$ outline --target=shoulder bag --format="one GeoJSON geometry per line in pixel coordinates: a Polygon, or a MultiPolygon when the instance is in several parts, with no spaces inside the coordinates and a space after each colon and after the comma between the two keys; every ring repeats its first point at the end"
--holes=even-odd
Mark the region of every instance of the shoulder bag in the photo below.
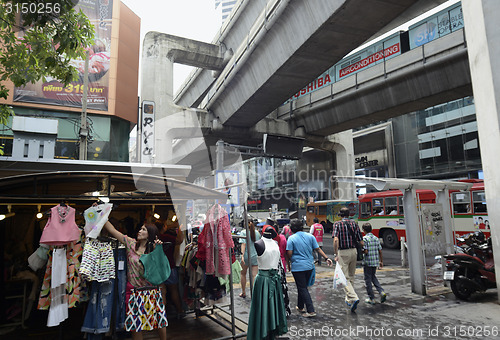
{"type": "Polygon", "coordinates": [[[363,260],[364,256],[364,252],[362,247],[360,243],[358,242],[352,229],[348,224],[347,228],[351,236],[355,246],[357,250],[357,261],[359,261],[363,260]]]}

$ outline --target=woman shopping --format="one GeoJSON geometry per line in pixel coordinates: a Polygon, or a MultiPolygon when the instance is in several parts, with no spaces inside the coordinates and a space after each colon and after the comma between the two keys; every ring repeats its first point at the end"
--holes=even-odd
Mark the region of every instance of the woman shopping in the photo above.
{"type": "Polygon", "coordinates": [[[144,224],[138,232],[136,240],[119,232],[109,221],[103,226],[108,233],[125,245],[127,252],[127,305],[126,330],[132,332],[132,339],[143,339],[142,332],[144,330],[158,329],[160,339],[166,339],[166,327],[168,324],[166,316],[166,312],[160,290],[158,286],[153,286],[145,277],[146,273],[143,264],[140,259],[142,255],[152,253],[156,243],[162,243],[157,238],[158,231],[155,225],[149,224],[144,224]],[[153,308],[144,308],[148,306],[153,308]]]}

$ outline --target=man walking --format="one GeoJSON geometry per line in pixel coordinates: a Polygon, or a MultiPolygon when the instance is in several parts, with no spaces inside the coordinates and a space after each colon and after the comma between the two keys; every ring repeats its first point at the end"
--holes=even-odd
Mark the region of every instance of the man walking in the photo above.
{"type": "Polygon", "coordinates": [[[354,312],[359,304],[359,299],[354,289],[354,280],[357,258],[356,242],[363,246],[362,234],[356,222],[349,219],[349,210],[346,206],[340,209],[339,214],[343,219],[334,223],[333,244],[334,246],[335,260],[341,267],[347,280],[347,285],[344,289],[345,293],[345,300],[348,307],[354,312]]]}
{"type": "MultiPolygon", "coordinates": [[[[323,247],[323,240],[324,230],[323,225],[319,223],[319,220],[316,216],[313,220],[314,223],[311,226],[310,230],[310,234],[311,234],[315,237],[319,247],[321,250],[323,247]]],[[[321,266],[321,258],[322,258],[318,253],[316,256],[318,265],[321,266]]]]}
{"type": "Polygon", "coordinates": [[[364,223],[362,228],[366,235],[363,237],[364,247],[364,258],[363,263],[364,275],[364,279],[368,296],[365,302],[374,305],[375,303],[374,294],[372,284],[375,286],[380,295],[380,301],[381,303],[385,302],[387,296],[380,284],[376,276],[377,265],[381,268],[383,267],[382,247],[378,238],[372,234],[372,227],[370,223],[364,223]]]}

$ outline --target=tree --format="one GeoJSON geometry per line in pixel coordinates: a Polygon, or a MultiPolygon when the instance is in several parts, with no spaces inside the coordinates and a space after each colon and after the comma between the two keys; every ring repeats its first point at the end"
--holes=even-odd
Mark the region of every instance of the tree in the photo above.
{"type": "MultiPolygon", "coordinates": [[[[85,58],[85,47],[92,45],[94,37],[94,27],[82,11],[76,12],[74,7],[78,0],[9,0],[0,0],[0,98],[7,99],[9,93],[5,82],[10,81],[17,87],[23,86],[29,83],[33,83],[47,76],[54,78],[66,85],[78,78],[78,73],[75,67],[70,65],[70,59],[85,58]]],[[[12,108],[4,104],[0,108],[0,123],[5,124],[9,116],[14,114],[12,108]]]]}

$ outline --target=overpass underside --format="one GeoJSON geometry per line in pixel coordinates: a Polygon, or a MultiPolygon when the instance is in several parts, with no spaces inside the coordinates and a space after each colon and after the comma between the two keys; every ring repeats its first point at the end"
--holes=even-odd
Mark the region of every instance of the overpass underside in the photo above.
{"type": "Polygon", "coordinates": [[[346,130],[363,126],[418,110],[420,110],[449,101],[472,95],[472,86],[466,45],[462,29],[451,34],[358,73],[348,78],[316,91],[280,107],[274,113],[276,117],[286,120],[292,125],[304,127],[307,134],[326,136],[346,130]]]}

